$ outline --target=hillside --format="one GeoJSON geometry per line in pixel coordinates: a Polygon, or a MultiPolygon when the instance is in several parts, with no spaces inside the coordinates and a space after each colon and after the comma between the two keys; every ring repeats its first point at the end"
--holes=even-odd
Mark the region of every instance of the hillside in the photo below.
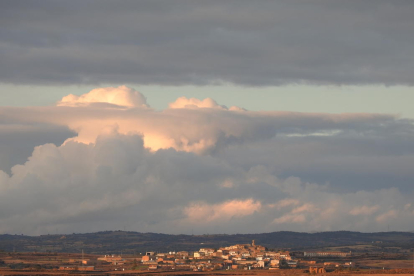
{"type": "Polygon", "coordinates": [[[118,231],[106,231],[94,233],[58,235],[27,236],[21,235],[0,235],[0,250],[8,252],[14,251],[60,252],[79,252],[83,250],[88,253],[106,254],[113,253],[126,253],[130,254],[148,251],[164,251],[197,250],[201,247],[209,247],[216,248],[233,244],[244,243],[249,243],[254,239],[257,244],[263,245],[271,249],[305,250],[339,246],[351,246],[366,244],[373,245],[379,251],[383,251],[390,247],[414,248],[414,233],[408,232],[389,232],[365,233],[344,231],[312,233],[288,232],[277,232],[257,234],[211,235],[175,235],[118,231]]]}

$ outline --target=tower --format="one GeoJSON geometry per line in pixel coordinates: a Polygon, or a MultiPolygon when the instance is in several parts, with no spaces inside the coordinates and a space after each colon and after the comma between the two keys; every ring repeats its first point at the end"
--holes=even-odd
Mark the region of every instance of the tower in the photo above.
{"type": "Polygon", "coordinates": [[[255,240],[252,240],[252,246],[255,246],[255,240]]]}

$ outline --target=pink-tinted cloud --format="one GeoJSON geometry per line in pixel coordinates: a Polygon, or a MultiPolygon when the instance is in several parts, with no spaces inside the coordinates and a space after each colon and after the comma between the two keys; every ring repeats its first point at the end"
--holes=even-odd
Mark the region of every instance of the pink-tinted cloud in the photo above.
{"type": "Polygon", "coordinates": [[[175,101],[169,104],[169,108],[210,108],[227,109],[226,107],[219,105],[216,101],[211,98],[205,98],[204,100],[200,100],[196,98],[179,97],[176,101],[175,101]]]}
{"type": "Polygon", "coordinates": [[[251,215],[256,212],[260,211],[262,206],[261,202],[250,199],[240,200],[242,199],[236,199],[217,204],[197,203],[192,203],[184,209],[184,212],[187,217],[187,219],[193,222],[203,223],[207,223],[212,221],[221,220],[221,221],[230,219],[243,217],[251,215]]]}
{"type": "Polygon", "coordinates": [[[380,207],[379,205],[369,206],[364,206],[366,205],[362,206],[361,206],[353,208],[350,212],[350,214],[355,215],[371,215],[377,211],[380,207]]]}
{"type": "Polygon", "coordinates": [[[390,219],[397,219],[398,217],[398,211],[396,210],[392,209],[382,214],[377,216],[376,218],[377,222],[383,222],[381,223],[388,221],[390,219]]]}
{"type": "Polygon", "coordinates": [[[131,108],[144,108],[148,107],[146,102],[146,98],[139,92],[133,89],[126,86],[121,86],[117,87],[113,87],[97,88],[92,90],[88,93],[78,96],[71,94],[62,98],[57,104],[57,106],[70,106],[74,107],[79,106],[84,106],[96,104],[108,104],[131,108]]]}
{"type": "Polygon", "coordinates": [[[294,206],[300,204],[300,201],[296,199],[288,198],[281,200],[276,203],[270,204],[267,205],[268,208],[275,208],[279,210],[285,207],[294,206]]]}

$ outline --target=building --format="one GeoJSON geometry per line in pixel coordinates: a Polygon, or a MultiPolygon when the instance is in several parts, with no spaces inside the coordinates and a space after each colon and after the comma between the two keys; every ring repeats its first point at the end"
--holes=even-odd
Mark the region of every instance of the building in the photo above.
{"type": "Polygon", "coordinates": [[[154,262],[150,262],[152,263],[149,263],[148,269],[151,270],[156,270],[158,267],[158,263],[154,262]]]}
{"type": "Polygon", "coordinates": [[[194,258],[201,258],[205,256],[205,253],[203,252],[194,252],[194,256],[193,254],[194,258]]]}
{"type": "Polygon", "coordinates": [[[304,252],[304,257],[347,257],[351,256],[351,252],[333,252],[326,251],[328,252],[304,252]]]}
{"type": "Polygon", "coordinates": [[[323,267],[322,267],[313,266],[309,267],[309,273],[312,274],[324,274],[326,273],[326,269],[323,267]]]}
{"type": "Polygon", "coordinates": [[[213,248],[201,248],[199,251],[200,253],[204,253],[205,256],[209,256],[213,254],[215,251],[213,248]]]}
{"type": "Polygon", "coordinates": [[[60,265],[59,270],[72,271],[92,271],[96,268],[93,266],[61,266],[60,265]]]}

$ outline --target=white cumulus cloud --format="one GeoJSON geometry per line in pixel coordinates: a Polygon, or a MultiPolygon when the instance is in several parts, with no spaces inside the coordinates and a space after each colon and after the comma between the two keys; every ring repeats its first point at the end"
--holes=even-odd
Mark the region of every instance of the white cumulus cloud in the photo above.
{"type": "Polygon", "coordinates": [[[57,104],[57,106],[85,106],[95,104],[108,104],[131,108],[132,107],[148,107],[146,99],[140,92],[126,86],[121,86],[117,87],[110,87],[93,89],[88,93],[78,96],[71,94],[62,98],[57,104]]]}

